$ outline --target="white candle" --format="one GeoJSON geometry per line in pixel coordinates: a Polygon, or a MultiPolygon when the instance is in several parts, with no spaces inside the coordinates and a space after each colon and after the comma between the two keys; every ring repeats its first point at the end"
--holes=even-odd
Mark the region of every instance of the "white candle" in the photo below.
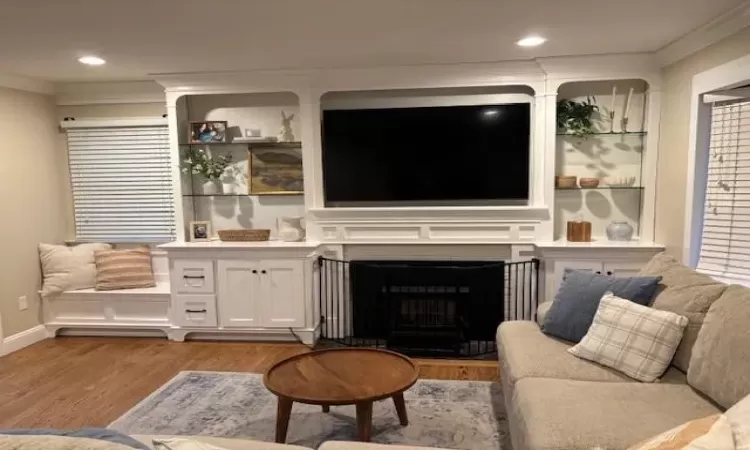
{"type": "Polygon", "coordinates": [[[615,109],[616,95],[617,91],[616,85],[613,85],[612,94],[611,105],[610,112],[613,113],[614,113],[615,109]]]}
{"type": "Polygon", "coordinates": [[[624,118],[628,118],[629,110],[631,102],[631,100],[634,90],[635,89],[631,87],[629,90],[628,95],[626,101],[624,116],[624,118]]]}

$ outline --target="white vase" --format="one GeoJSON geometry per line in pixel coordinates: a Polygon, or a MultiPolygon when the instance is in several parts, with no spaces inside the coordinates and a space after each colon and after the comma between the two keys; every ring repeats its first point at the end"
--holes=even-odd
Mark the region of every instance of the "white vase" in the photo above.
{"type": "Polygon", "coordinates": [[[607,238],[611,241],[630,241],[634,233],[634,228],[628,223],[624,221],[613,221],[607,226],[606,231],[607,238]]]}
{"type": "Polygon", "coordinates": [[[281,217],[277,219],[278,227],[278,236],[280,240],[288,242],[293,242],[301,240],[303,238],[304,234],[301,223],[301,217],[281,217]]]}
{"type": "Polygon", "coordinates": [[[209,180],[204,182],[202,186],[203,193],[206,195],[215,195],[223,193],[223,187],[222,183],[218,180],[209,180]]]}
{"type": "Polygon", "coordinates": [[[222,183],[222,192],[225,194],[233,194],[235,193],[234,189],[236,185],[232,182],[226,182],[226,181],[222,183]]]}

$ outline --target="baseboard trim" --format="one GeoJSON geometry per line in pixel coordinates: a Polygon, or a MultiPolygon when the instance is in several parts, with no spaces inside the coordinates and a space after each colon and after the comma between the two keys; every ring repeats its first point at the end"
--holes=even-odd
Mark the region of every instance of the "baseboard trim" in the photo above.
{"type": "Polygon", "coordinates": [[[0,357],[19,350],[47,338],[47,328],[43,325],[39,325],[3,339],[0,345],[0,357]]]}

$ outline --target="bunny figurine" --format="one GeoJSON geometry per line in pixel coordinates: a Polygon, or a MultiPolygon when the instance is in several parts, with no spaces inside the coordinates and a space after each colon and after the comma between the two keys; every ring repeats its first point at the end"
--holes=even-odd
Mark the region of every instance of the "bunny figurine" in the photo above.
{"type": "Polygon", "coordinates": [[[282,109],[281,113],[282,119],[282,127],[279,134],[279,141],[284,142],[291,142],[295,140],[292,128],[292,121],[295,116],[294,114],[286,115],[282,109]]]}

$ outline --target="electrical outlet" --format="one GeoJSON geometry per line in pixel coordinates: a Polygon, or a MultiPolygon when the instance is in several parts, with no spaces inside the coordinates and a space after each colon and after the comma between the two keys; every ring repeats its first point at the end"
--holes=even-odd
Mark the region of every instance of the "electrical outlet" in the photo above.
{"type": "Polygon", "coordinates": [[[26,296],[22,296],[18,298],[18,304],[19,310],[23,311],[28,309],[28,303],[27,298],[26,296]]]}

